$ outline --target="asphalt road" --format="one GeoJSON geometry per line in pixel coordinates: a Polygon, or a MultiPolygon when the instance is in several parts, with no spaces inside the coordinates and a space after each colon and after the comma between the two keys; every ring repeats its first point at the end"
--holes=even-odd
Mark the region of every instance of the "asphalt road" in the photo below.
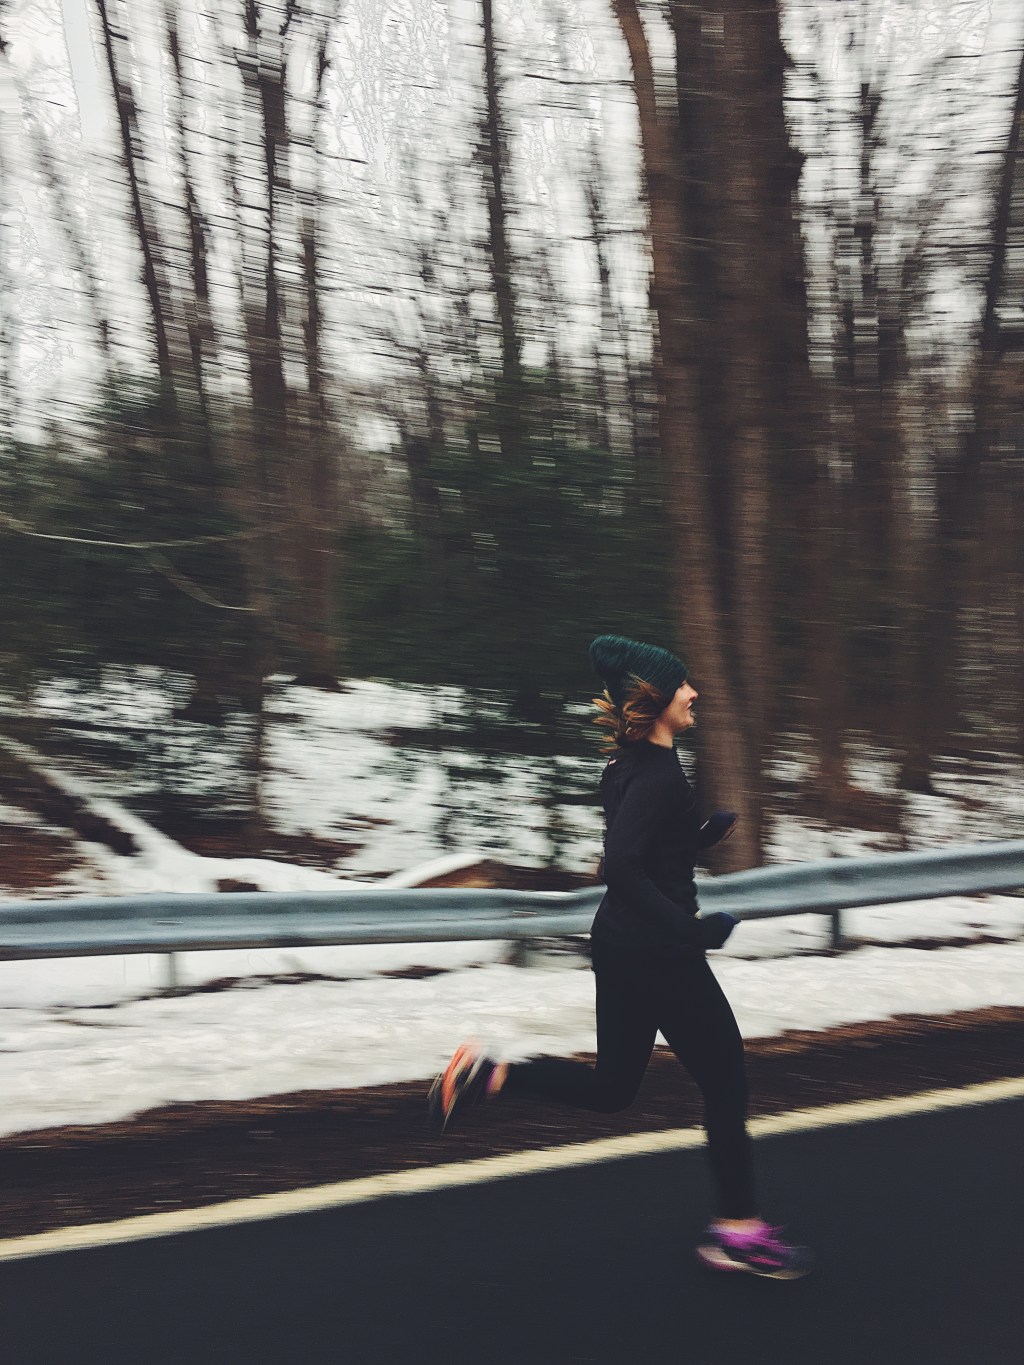
{"type": "Polygon", "coordinates": [[[0,1265],[0,1360],[5,1365],[253,1365],[257,1363],[375,1365],[766,1365],[1020,1365],[1024,1358],[1024,1100],[759,1140],[757,1146],[765,1211],[818,1251],[818,1272],[803,1282],[781,1283],[712,1275],[693,1264],[692,1247],[709,1213],[707,1175],[700,1151],[648,1157],[153,1241],[0,1265]]]}

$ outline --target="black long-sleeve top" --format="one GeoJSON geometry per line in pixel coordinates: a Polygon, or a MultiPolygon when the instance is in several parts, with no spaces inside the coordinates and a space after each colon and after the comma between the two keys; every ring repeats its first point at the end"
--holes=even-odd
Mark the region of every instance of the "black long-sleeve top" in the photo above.
{"type": "Polygon", "coordinates": [[[612,945],[631,948],[682,949],[703,954],[702,931],[695,917],[698,907],[693,871],[702,840],[695,795],[682,770],[675,749],[642,741],[623,746],[608,762],[599,785],[605,816],[603,875],[607,888],[593,923],[592,936],[612,945]]]}

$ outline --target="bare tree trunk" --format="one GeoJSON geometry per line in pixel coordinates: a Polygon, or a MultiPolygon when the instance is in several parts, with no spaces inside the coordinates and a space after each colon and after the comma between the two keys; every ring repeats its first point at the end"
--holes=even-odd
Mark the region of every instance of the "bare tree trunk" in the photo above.
{"type": "MultiPolygon", "coordinates": [[[[445,620],[449,571],[445,520],[441,494],[435,475],[445,452],[446,426],[441,390],[427,339],[430,327],[424,305],[437,279],[435,244],[421,243],[418,254],[419,289],[415,296],[419,335],[414,349],[413,362],[422,394],[422,415],[411,431],[407,421],[400,422],[401,442],[408,470],[414,523],[422,551],[424,569],[440,620],[445,620]]],[[[419,215],[425,210],[415,187],[415,177],[411,175],[415,209],[419,215]]]]}
{"type": "Polygon", "coordinates": [[[128,181],[135,238],[143,260],[143,280],[153,322],[158,371],[168,396],[174,397],[174,358],[172,354],[171,334],[173,323],[170,294],[165,275],[162,246],[149,189],[145,179],[142,146],[133,91],[126,71],[116,55],[115,44],[126,44],[127,38],[121,26],[115,30],[110,21],[106,0],[95,0],[102,28],[107,63],[117,111],[123,162],[128,181]]]}
{"type": "MultiPolygon", "coordinates": [[[[251,397],[251,412],[240,471],[244,480],[244,517],[255,534],[245,545],[250,599],[257,613],[259,641],[253,663],[260,676],[254,679],[255,705],[262,708],[266,672],[276,666],[279,609],[277,594],[278,560],[276,541],[286,519],[280,485],[287,437],[286,395],[277,289],[275,233],[277,196],[275,122],[275,99],[266,87],[274,81],[274,74],[261,59],[259,14],[255,0],[245,0],[244,19],[248,50],[241,65],[248,114],[253,128],[261,172],[260,183],[263,232],[257,236],[245,230],[238,170],[231,161],[230,174],[237,220],[242,236],[241,294],[251,397]]],[[[251,840],[257,841],[263,812],[253,809],[251,840]]],[[[262,723],[257,712],[257,736],[262,723]]]]}
{"type": "Polygon", "coordinates": [[[625,496],[635,511],[639,509],[644,476],[641,442],[638,386],[631,371],[632,361],[627,323],[620,308],[616,307],[611,286],[610,242],[602,199],[600,161],[594,152],[582,187],[586,208],[590,242],[595,252],[600,302],[600,330],[591,362],[595,377],[596,437],[600,447],[619,458],[624,453],[631,465],[631,476],[625,496]]]}
{"type": "MultiPolygon", "coordinates": [[[[612,0],[630,54],[638,108],[652,247],[652,302],[658,320],[660,429],[680,576],[681,636],[694,642],[708,732],[702,731],[702,780],[713,802],[737,805],[743,815],[742,838],[727,850],[731,866],[758,862],[764,834],[764,774],[775,677],[777,605],[768,555],[782,512],[772,499],[772,474],[784,459],[802,475],[817,469],[820,422],[808,360],[805,282],[795,200],[801,165],[789,142],[783,111],[785,56],[776,2],[753,8],[739,0],[672,1],[668,11],[675,41],[675,108],[659,108],[646,35],[635,0],[612,0]],[[790,448],[795,430],[801,431],[796,454],[790,448]]],[[[821,565],[823,544],[800,528],[789,537],[821,565]]]]}
{"type": "Polygon", "coordinates": [[[722,606],[729,604],[729,567],[733,554],[733,530],[729,510],[733,481],[728,452],[730,436],[724,385],[730,345],[719,322],[724,305],[721,260],[717,244],[723,235],[722,158],[729,156],[729,140],[722,119],[722,100],[724,31],[723,0],[701,0],[697,3],[672,2],[668,14],[674,37],[676,113],[673,129],[681,209],[688,235],[681,249],[688,266],[693,323],[701,335],[695,349],[699,366],[698,411],[708,450],[706,476],[709,493],[709,510],[715,519],[716,572],[722,591],[722,606]]]}
{"type": "MultiPolygon", "coordinates": [[[[988,374],[1000,352],[997,310],[1003,294],[1011,218],[1016,190],[1018,194],[1024,177],[1020,164],[1021,144],[1024,133],[1024,55],[1022,55],[995,203],[993,209],[990,252],[979,338],[980,363],[978,367],[974,400],[975,429],[983,436],[986,428],[985,409],[990,395],[987,384],[988,374]]],[[[976,457],[982,453],[976,449],[972,452],[976,457]]]]}
{"type": "Polygon", "coordinates": [[[190,267],[189,289],[185,299],[185,321],[193,379],[203,423],[209,422],[206,371],[215,351],[215,338],[209,286],[208,255],[209,227],[200,207],[195,187],[196,181],[189,147],[186,114],[185,79],[175,10],[164,0],[164,21],[168,51],[174,76],[173,112],[180,174],[182,178],[190,267]]]}
{"type": "Polygon", "coordinates": [[[803,159],[790,142],[784,111],[785,75],[791,63],[781,41],[779,6],[745,7],[744,22],[749,26],[748,49],[758,72],[754,127],[757,149],[764,166],[763,240],[756,254],[768,301],[764,316],[769,345],[765,359],[765,419],[769,429],[771,488],[770,522],[773,539],[772,614],[797,624],[805,676],[781,680],[774,691],[784,702],[787,717],[799,696],[805,697],[816,766],[812,784],[819,807],[827,813],[840,809],[849,781],[843,743],[845,672],[843,665],[842,631],[835,591],[840,561],[837,552],[838,510],[826,458],[828,427],[825,397],[809,361],[807,275],[798,198],[803,159]]]}
{"type": "MultiPolygon", "coordinates": [[[[478,372],[481,367],[480,320],[474,310],[471,295],[475,284],[467,271],[446,282],[444,264],[452,226],[451,211],[457,191],[450,181],[445,182],[446,206],[432,214],[419,195],[420,169],[411,159],[404,170],[417,223],[433,222],[432,236],[424,235],[417,244],[415,262],[419,283],[410,300],[416,311],[416,340],[408,347],[416,381],[411,413],[400,395],[391,394],[384,404],[397,424],[408,477],[413,522],[422,557],[423,577],[420,587],[441,633],[453,623],[447,609],[453,590],[458,596],[460,567],[474,559],[472,531],[463,512],[464,490],[442,493],[440,484],[449,442],[466,422],[472,437],[476,398],[464,389],[455,389],[445,382],[445,356],[478,372]],[[436,317],[430,310],[441,296],[446,305],[436,317]]],[[[387,341],[399,352],[407,342],[396,331],[387,341]]]]}
{"type": "MultiPolygon", "coordinates": [[[[771,176],[780,172],[778,139],[771,139],[773,113],[781,120],[784,54],[778,35],[778,15],[769,4],[755,13],[741,0],[725,0],[721,5],[722,27],[718,156],[721,169],[716,240],[729,244],[717,253],[721,300],[722,406],[727,442],[724,452],[731,484],[732,563],[727,566],[736,631],[736,667],[750,767],[759,779],[763,773],[768,739],[768,703],[775,685],[774,609],[768,551],[771,509],[770,480],[772,430],[782,425],[769,367],[769,345],[783,314],[778,220],[791,225],[793,203],[773,204],[771,176]]],[[[764,793],[758,788],[756,840],[761,847],[764,793]]],[[[788,139],[783,127],[781,157],[789,159],[788,139]]]]}
{"type": "MultiPolygon", "coordinates": [[[[927,787],[928,757],[922,747],[923,731],[917,723],[913,682],[925,609],[922,596],[925,543],[919,509],[910,495],[912,446],[908,446],[908,366],[905,335],[912,304],[909,273],[917,267],[904,250],[899,264],[879,249],[884,146],[881,121],[882,95],[872,69],[863,11],[860,28],[851,40],[860,75],[855,132],[857,139],[857,185],[852,221],[841,224],[839,237],[840,381],[847,408],[847,450],[851,476],[845,492],[844,525],[850,588],[848,595],[851,659],[860,674],[875,678],[875,695],[888,699],[886,714],[895,720],[894,742],[901,754],[904,779],[915,788],[927,787]]],[[[926,199],[921,206],[922,219],[927,218],[926,199]]]]}
{"type": "Polygon", "coordinates": [[[875,160],[879,147],[878,118],[881,96],[866,78],[861,83],[859,113],[859,185],[856,217],[853,225],[857,286],[852,305],[850,338],[851,352],[853,445],[852,450],[852,553],[859,568],[862,602],[861,627],[880,658],[866,660],[866,666],[881,668],[890,657],[883,647],[896,623],[888,614],[898,592],[893,579],[897,548],[894,514],[897,497],[896,471],[904,457],[893,391],[902,376],[900,325],[895,313],[902,302],[879,287],[876,238],[880,213],[875,160]]]}
{"type": "Polygon", "coordinates": [[[243,21],[248,50],[239,59],[245,100],[242,127],[250,129],[242,144],[254,148],[254,169],[243,182],[258,187],[262,230],[257,233],[247,226],[242,187],[243,171],[229,150],[228,171],[241,256],[239,284],[250,392],[248,410],[234,421],[229,439],[239,480],[239,512],[252,534],[242,542],[249,600],[255,615],[249,674],[253,732],[250,759],[251,797],[245,833],[248,849],[258,851],[265,841],[264,774],[266,680],[279,665],[282,605],[279,585],[281,555],[277,541],[286,526],[286,510],[282,492],[282,475],[288,431],[287,409],[276,274],[276,217],[277,193],[274,95],[265,89],[278,73],[279,64],[268,66],[262,44],[259,9],[254,0],[244,0],[243,21]]]}
{"type": "Polygon", "coordinates": [[[338,640],[334,622],[334,590],[337,582],[335,545],[338,517],[338,464],[328,433],[328,412],[323,361],[322,272],[320,245],[324,190],[320,175],[322,125],[324,117],[324,80],[329,66],[328,48],[336,14],[322,27],[317,46],[313,128],[310,138],[313,184],[310,194],[303,193],[299,227],[304,301],[303,338],[308,388],[307,423],[308,450],[301,459],[302,468],[295,472],[305,492],[298,510],[306,531],[297,541],[297,570],[305,601],[305,624],[298,638],[299,650],[307,662],[305,677],[321,686],[336,686],[338,640]]]}
{"type": "MultiPolygon", "coordinates": [[[[17,425],[17,395],[12,381],[14,338],[7,303],[14,296],[10,285],[12,273],[8,267],[7,246],[2,229],[9,208],[6,192],[8,170],[5,157],[5,115],[0,112],[0,480],[6,481],[10,472],[17,478],[17,467],[15,461],[15,440],[17,425]]],[[[3,39],[0,34],[0,58],[5,54],[3,39]]],[[[18,490],[15,486],[8,489],[16,494],[18,490]]]]}
{"type": "Polygon", "coordinates": [[[508,237],[507,170],[507,139],[502,108],[492,0],[481,0],[484,50],[485,115],[482,130],[482,159],[486,180],[488,219],[488,257],[501,336],[502,369],[501,390],[498,396],[500,431],[503,459],[515,468],[521,463],[520,416],[524,388],[521,357],[522,345],[513,275],[513,264],[508,237]]]}
{"type": "MultiPolygon", "coordinates": [[[[949,609],[951,613],[976,598],[984,534],[981,512],[984,482],[1000,414],[1000,373],[1003,350],[999,337],[998,308],[1003,296],[1012,215],[1023,185],[1022,142],[1024,135],[1024,60],[1022,56],[992,217],[988,267],[971,392],[971,415],[959,455],[943,486],[943,508],[949,520],[954,597],[949,609]]],[[[947,667],[956,668],[955,652],[947,667]]],[[[950,625],[955,627],[956,615],[950,616],[950,625]]]]}
{"type": "MultiPolygon", "coordinates": [[[[500,341],[500,367],[496,376],[495,421],[503,472],[525,470],[529,459],[525,434],[533,415],[530,405],[533,390],[527,387],[522,361],[522,334],[514,273],[516,266],[509,239],[508,140],[492,0],[481,0],[483,49],[484,112],[481,130],[480,158],[484,176],[488,218],[486,250],[496,308],[500,341]]],[[[487,496],[481,512],[497,544],[496,560],[509,637],[514,644],[504,662],[519,714],[534,715],[542,704],[536,682],[535,659],[543,650],[537,607],[544,592],[544,566],[534,550],[534,521],[529,511],[530,481],[523,477],[513,498],[487,496]]],[[[497,489],[503,480],[484,477],[484,484],[497,489]]]]}
{"type": "Polygon", "coordinates": [[[245,0],[245,30],[249,41],[249,59],[244,68],[253,110],[256,116],[262,169],[263,210],[265,237],[258,264],[259,288],[255,297],[258,334],[251,373],[255,406],[259,416],[258,437],[264,449],[266,489],[278,492],[287,443],[287,385],[285,380],[279,284],[278,210],[280,189],[287,174],[288,133],[285,115],[284,56],[280,49],[272,59],[262,46],[258,8],[254,0],[245,0]]]}
{"type": "Polygon", "coordinates": [[[612,6],[629,51],[640,126],[644,186],[649,208],[652,258],[651,299],[658,325],[659,343],[657,374],[660,405],[660,436],[669,516],[676,552],[677,578],[675,600],[680,604],[680,636],[698,648],[695,675],[702,694],[701,713],[707,720],[706,734],[702,732],[702,791],[712,804],[729,806],[741,815],[741,824],[730,845],[732,865],[749,866],[759,861],[758,775],[744,740],[743,718],[725,646],[724,621],[715,584],[715,551],[709,502],[706,448],[700,421],[700,366],[692,276],[683,252],[691,228],[682,215],[675,119],[658,109],[649,46],[635,0],[612,0],[612,6]]]}
{"type": "Polygon", "coordinates": [[[614,333],[614,313],[612,303],[606,239],[601,205],[597,167],[592,165],[582,187],[586,206],[590,242],[594,249],[597,267],[601,322],[596,345],[591,358],[594,376],[596,409],[595,438],[599,445],[610,452],[613,448],[609,387],[606,372],[605,352],[613,351],[611,344],[614,333]]]}
{"type": "MultiPolygon", "coordinates": [[[[13,454],[14,438],[16,423],[15,406],[16,400],[11,378],[13,346],[13,338],[7,308],[7,301],[11,296],[8,286],[10,275],[7,267],[6,244],[0,235],[0,421],[3,425],[0,431],[0,448],[4,465],[13,454]]],[[[5,157],[7,115],[0,110],[0,232],[7,214],[7,196],[8,174],[5,157]]],[[[6,40],[0,30],[0,58],[6,65],[8,56],[6,40]]],[[[3,468],[1,476],[6,478],[7,470],[3,468]]]]}

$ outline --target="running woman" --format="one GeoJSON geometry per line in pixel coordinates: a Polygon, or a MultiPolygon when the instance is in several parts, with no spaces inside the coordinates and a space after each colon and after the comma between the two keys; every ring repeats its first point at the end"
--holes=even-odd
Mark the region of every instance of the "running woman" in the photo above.
{"type": "Polygon", "coordinates": [[[599,784],[605,819],[603,877],[607,888],[591,928],[591,957],[596,989],[596,1065],[546,1056],[514,1064],[487,1057],[474,1043],[463,1043],[431,1088],[427,1102],[434,1127],[442,1133],[459,1109],[502,1094],[534,1097],[604,1113],[626,1109],[636,1097],[659,1031],[702,1092],[710,1164],[717,1193],[718,1213],[697,1250],[698,1259],[711,1269],[784,1279],[799,1278],[811,1268],[809,1251],[789,1244],[759,1216],[754,1197],[750,1143],[746,1128],[747,1093],[742,1040],[734,1015],[707,961],[705,951],[723,946],[737,922],[722,912],[699,916],[693,869],[699,852],[730,836],[737,817],[721,811],[701,825],[694,796],[675,754],[674,738],[696,724],[692,706],[697,698],[682,661],[665,649],[608,634],[592,641],[589,656],[606,689],[595,722],[611,731],[612,752],[599,784]]]}

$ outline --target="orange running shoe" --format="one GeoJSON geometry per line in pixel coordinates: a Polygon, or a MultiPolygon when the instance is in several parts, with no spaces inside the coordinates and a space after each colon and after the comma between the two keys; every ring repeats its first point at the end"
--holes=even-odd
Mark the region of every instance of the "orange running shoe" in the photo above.
{"type": "Polygon", "coordinates": [[[464,1042],[456,1051],[444,1072],[438,1075],[431,1086],[427,1099],[429,1120],[438,1136],[445,1131],[452,1117],[459,1108],[478,1103],[486,1094],[489,1082],[496,1066],[492,1060],[484,1055],[479,1046],[472,1042],[464,1042]]]}

